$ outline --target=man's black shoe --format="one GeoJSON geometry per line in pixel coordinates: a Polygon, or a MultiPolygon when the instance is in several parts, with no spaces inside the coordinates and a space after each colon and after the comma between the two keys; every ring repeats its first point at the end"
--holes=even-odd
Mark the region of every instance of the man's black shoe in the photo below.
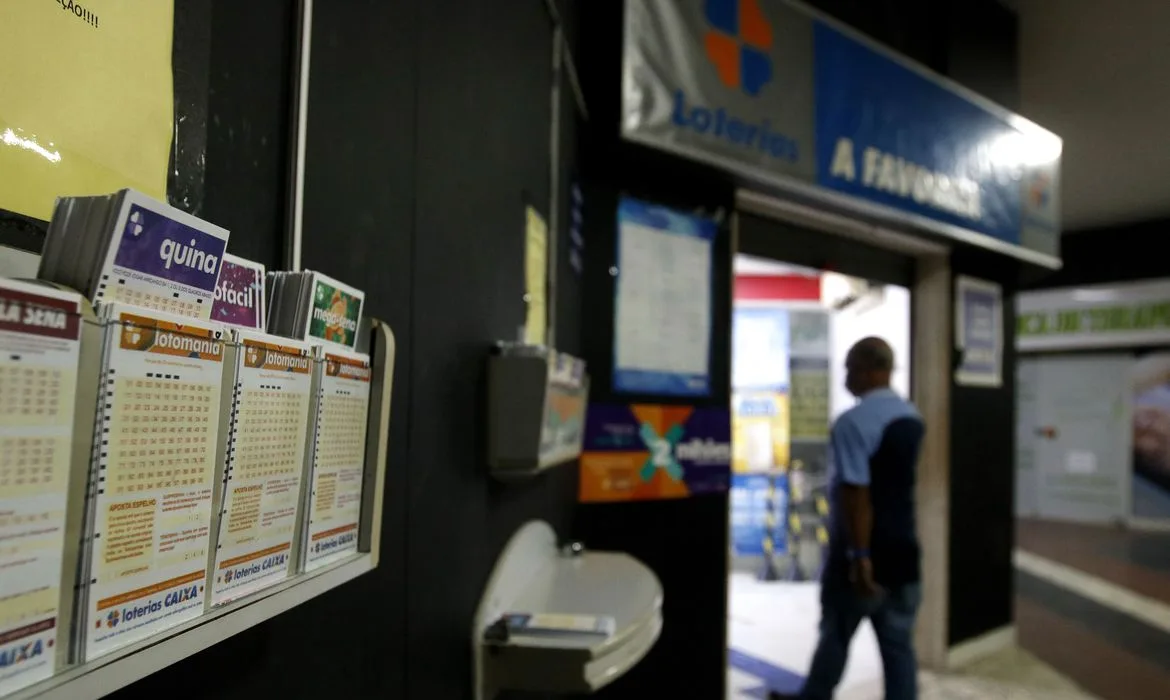
{"type": "Polygon", "coordinates": [[[768,700],[797,700],[798,695],[794,694],[785,694],[774,690],[769,692],[767,696],[768,700]]]}

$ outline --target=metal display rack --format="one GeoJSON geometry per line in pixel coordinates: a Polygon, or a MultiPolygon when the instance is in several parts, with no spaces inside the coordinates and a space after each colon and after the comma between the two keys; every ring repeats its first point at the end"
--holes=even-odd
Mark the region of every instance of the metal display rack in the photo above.
{"type": "Polygon", "coordinates": [[[390,411],[396,339],[388,325],[376,319],[366,319],[359,338],[359,346],[370,353],[372,376],[357,553],[322,569],[295,575],[278,584],[221,607],[217,607],[197,618],[89,662],[68,666],[49,679],[7,695],[3,700],[88,700],[102,697],[322,594],[378,567],[386,464],[388,451],[390,411]]]}

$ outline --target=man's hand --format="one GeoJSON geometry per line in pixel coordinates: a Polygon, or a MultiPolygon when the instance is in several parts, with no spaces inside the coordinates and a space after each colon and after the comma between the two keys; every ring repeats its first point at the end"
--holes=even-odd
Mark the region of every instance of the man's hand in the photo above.
{"type": "Polygon", "coordinates": [[[866,556],[855,560],[851,563],[850,572],[850,579],[854,586],[855,590],[862,598],[869,599],[879,596],[883,591],[876,583],[873,576],[872,560],[866,556]]]}

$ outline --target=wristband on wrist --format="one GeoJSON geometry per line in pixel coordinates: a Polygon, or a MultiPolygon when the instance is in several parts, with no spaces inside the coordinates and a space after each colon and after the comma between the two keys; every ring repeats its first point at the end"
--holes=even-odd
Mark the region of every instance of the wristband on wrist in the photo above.
{"type": "Polygon", "coordinates": [[[868,549],[848,549],[846,555],[848,560],[852,562],[858,560],[870,558],[870,553],[868,549]]]}

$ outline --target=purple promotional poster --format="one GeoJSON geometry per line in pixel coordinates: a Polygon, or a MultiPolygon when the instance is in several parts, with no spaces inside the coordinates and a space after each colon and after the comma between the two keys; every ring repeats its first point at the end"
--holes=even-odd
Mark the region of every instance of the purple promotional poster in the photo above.
{"type": "Polygon", "coordinates": [[[136,204],[131,204],[125,227],[120,238],[114,262],[116,274],[136,273],[140,276],[172,282],[191,289],[210,301],[214,294],[220,267],[227,245],[227,236],[220,237],[197,229],[165,215],[136,204]]]}
{"type": "Polygon", "coordinates": [[[588,409],[584,442],[580,465],[579,498],[580,502],[605,502],[681,498],[704,493],[726,492],[729,486],[732,454],[730,410],[725,407],[703,407],[637,404],[591,404],[588,409]]]}
{"type": "Polygon", "coordinates": [[[212,308],[211,320],[227,324],[249,328],[263,330],[265,326],[263,316],[265,273],[263,265],[234,257],[229,254],[223,259],[212,308]]]}

